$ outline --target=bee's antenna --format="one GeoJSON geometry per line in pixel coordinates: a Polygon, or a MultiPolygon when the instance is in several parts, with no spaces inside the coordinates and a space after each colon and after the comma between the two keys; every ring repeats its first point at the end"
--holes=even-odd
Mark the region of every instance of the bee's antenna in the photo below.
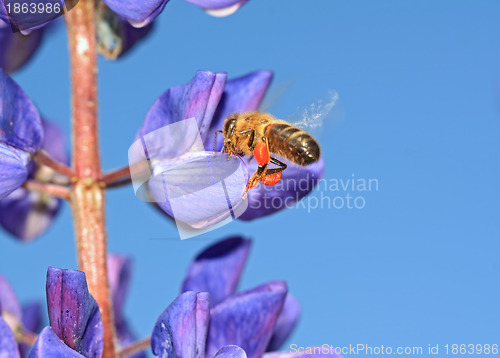
{"type": "Polygon", "coordinates": [[[213,147],[213,151],[214,153],[216,152],[217,136],[218,133],[223,133],[223,130],[218,130],[216,131],[215,132],[214,143],[213,147]]]}

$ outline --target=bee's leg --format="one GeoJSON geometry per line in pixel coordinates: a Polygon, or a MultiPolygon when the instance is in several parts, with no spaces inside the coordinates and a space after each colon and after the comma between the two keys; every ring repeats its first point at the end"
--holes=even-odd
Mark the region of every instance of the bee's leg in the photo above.
{"type": "Polygon", "coordinates": [[[256,146],[253,151],[254,156],[259,166],[256,172],[252,176],[248,182],[245,193],[242,199],[245,199],[247,195],[248,190],[256,186],[267,173],[267,166],[271,159],[269,153],[267,141],[263,141],[256,146]]]}
{"type": "Polygon", "coordinates": [[[260,181],[267,168],[267,163],[266,165],[260,166],[259,166],[257,170],[248,181],[245,192],[243,196],[243,199],[245,199],[249,190],[256,186],[260,181]]]}
{"type": "MultiPolygon", "coordinates": [[[[218,133],[223,133],[223,130],[217,130],[215,133],[214,139],[213,150],[214,154],[216,152],[217,136],[218,133]]],[[[221,153],[223,150],[222,148],[221,153]]]]}
{"type": "Polygon", "coordinates": [[[284,163],[275,158],[271,157],[270,160],[270,162],[274,164],[279,166],[279,168],[268,169],[266,173],[267,174],[272,174],[284,171],[287,167],[288,166],[284,163]]]}
{"type": "Polygon", "coordinates": [[[253,151],[255,148],[254,142],[255,136],[255,130],[251,129],[251,130],[248,141],[248,147],[253,153],[253,151]]]}
{"type": "Polygon", "coordinates": [[[253,140],[255,135],[255,131],[252,129],[245,129],[245,130],[238,132],[237,139],[237,141],[235,147],[240,148],[244,137],[242,136],[245,135],[249,137],[248,142],[247,142],[249,147],[250,147],[250,143],[253,143],[253,140]]]}
{"type": "Polygon", "coordinates": [[[271,157],[270,162],[279,166],[278,168],[267,169],[264,176],[261,178],[261,182],[266,185],[273,185],[277,183],[281,180],[282,176],[282,172],[287,168],[286,164],[280,161],[275,158],[271,157]]]}
{"type": "Polygon", "coordinates": [[[254,131],[255,133],[254,129],[246,129],[244,130],[239,132],[239,134],[246,134],[250,133],[250,135],[254,135],[254,131]]]}

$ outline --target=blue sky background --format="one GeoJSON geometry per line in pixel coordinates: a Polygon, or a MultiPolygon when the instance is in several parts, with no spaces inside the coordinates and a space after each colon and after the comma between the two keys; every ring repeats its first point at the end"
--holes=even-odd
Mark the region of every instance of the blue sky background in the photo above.
{"type": "MultiPolygon", "coordinates": [[[[277,104],[275,113],[281,116],[332,88],[339,93],[345,119],[323,132],[322,143],[326,165],[325,178],[376,178],[379,182],[379,192],[361,193],[366,199],[365,209],[288,210],[254,222],[237,222],[193,240],[179,241],[175,227],[151,207],[135,199],[131,187],[114,190],[108,194],[108,227],[110,251],[134,255],[135,271],[125,312],[141,337],[149,334],[159,314],[176,297],[189,262],[205,245],[236,233],[255,239],[253,249],[240,288],[248,288],[271,279],[285,279],[303,306],[303,317],[290,342],[301,346],[331,344],[342,346],[353,344],[420,346],[451,343],[500,344],[500,231],[498,223],[500,204],[500,172],[498,162],[500,151],[500,1],[455,1],[425,2],[378,1],[286,1],[252,0],[233,16],[223,19],[210,17],[196,7],[181,0],[171,0],[157,21],[155,32],[120,62],[100,61],[100,107],[103,166],[109,169],[127,164],[127,150],[150,105],[167,88],[189,81],[198,69],[228,72],[231,78],[259,69],[274,70],[277,84],[294,80],[294,84],[277,104]]],[[[65,208],[48,233],[31,244],[23,245],[0,233],[0,272],[8,277],[22,300],[43,299],[47,266],[76,268],[75,250],[69,206],[65,208]]],[[[32,62],[14,76],[46,116],[53,118],[69,133],[69,70],[65,32],[63,25],[50,34],[32,62]]]]}

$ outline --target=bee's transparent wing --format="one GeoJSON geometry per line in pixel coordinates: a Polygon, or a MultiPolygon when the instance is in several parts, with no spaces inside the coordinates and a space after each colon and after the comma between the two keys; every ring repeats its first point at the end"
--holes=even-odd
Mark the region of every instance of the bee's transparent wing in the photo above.
{"type": "Polygon", "coordinates": [[[261,112],[269,112],[278,118],[282,119],[299,128],[306,131],[316,138],[321,138],[324,134],[332,131],[344,121],[344,112],[338,92],[332,89],[326,91],[320,95],[311,97],[308,101],[305,101],[295,109],[292,113],[283,116],[280,114],[286,114],[286,110],[284,110],[283,102],[290,102],[290,91],[297,80],[290,80],[286,82],[279,82],[271,87],[259,109],[261,112]]]}
{"type": "Polygon", "coordinates": [[[318,97],[305,106],[299,106],[286,120],[297,127],[310,133],[314,136],[318,135],[327,131],[332,127],[340,124],[344,119],[344,113],[340,102],[340,98],[338,92],[334,90],[329,90],[325,95],[318,97]]]}

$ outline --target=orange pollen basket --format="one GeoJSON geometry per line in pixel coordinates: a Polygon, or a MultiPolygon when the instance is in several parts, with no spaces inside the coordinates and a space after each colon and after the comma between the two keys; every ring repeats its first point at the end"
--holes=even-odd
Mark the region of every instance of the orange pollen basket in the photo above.
{"type": "Polygon", "coordinates": [[[266,185],[274,185],[280,181],[282,177],[282,172],[277,172],[279,173],[272,174],[265,176],[261,179],[261,182],[266,185]]]}
{"type": "Polygon", "coordinates": [[[257,145],[254,150],[254,156],[259,166],[263,166],[269,163],[270,159],[270,157],[268,149],[266,143],[262,142],[257,145]]]}

